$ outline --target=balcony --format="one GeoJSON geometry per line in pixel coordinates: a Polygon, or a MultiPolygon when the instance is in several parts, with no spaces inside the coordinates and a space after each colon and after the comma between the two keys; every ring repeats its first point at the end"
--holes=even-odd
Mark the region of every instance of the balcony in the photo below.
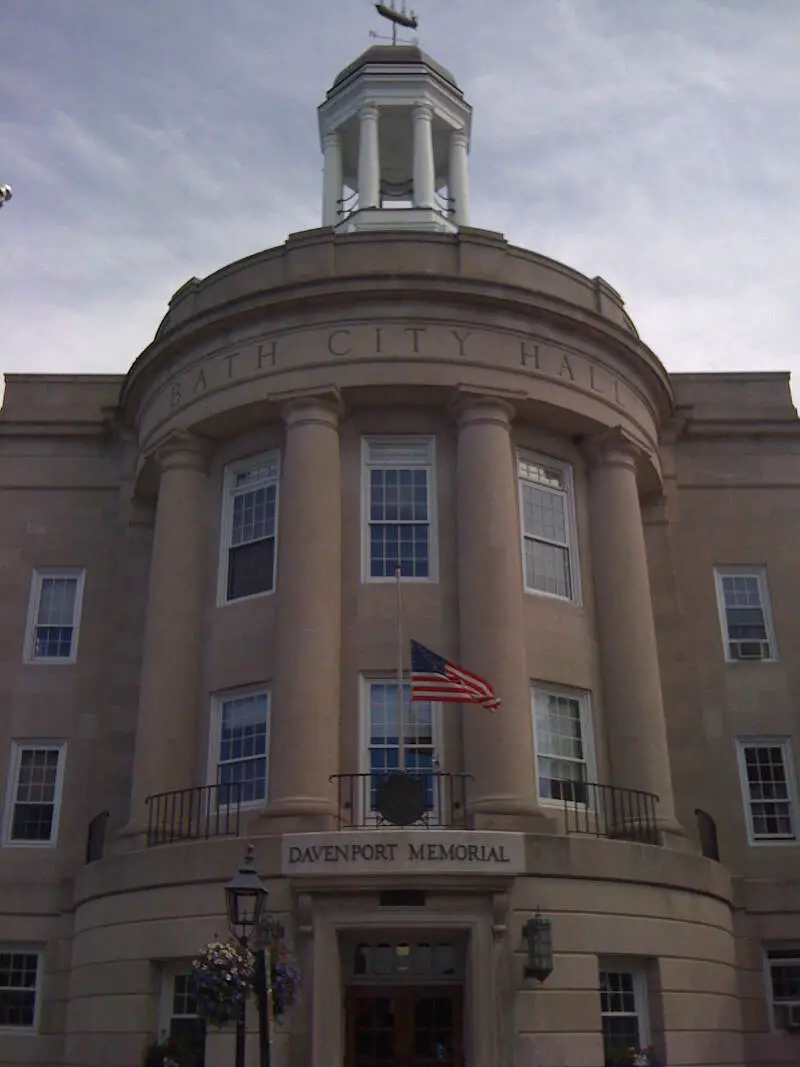
{"type": "MultiPolygon", "coordinates": [[[[338,828],[343,830],[403,827],[418,829],[471,829],[467,811],[467,782],[473,779],[469,774],[437,772],[411,772],[386,775],[370,772],[331,775],[337,793],[338,828]]],[[[559,806],[547,804],[548,810],[562,811],[564,832],[655,845],[662,844],[656,817],[658,798],[655,794],[598,783],[551,779],[551,799],[559,806]]],[[[148,810],[147,847],[225,836],[239,836],[241,828],[240,784],[231,782],[156,794],[146,799],[148,810]]],[[[106,813],[92,823],[88,856],[95,859],[102,855],[102,842],[106,813]]]]}
{"type": "Polygon", "coordinates": [[[586,834],[598,837],[658,845],[662,844],[656,818],[658,796],[651,793],[597,783],[566,780],[551,780],[552,798],[562,802],[565,830],[567,834],[586,834]]]}
{"type": "Polygon", "coordinates": [[[179,842],[223,836],[239,836],[241,820],[241,800],[239,782],[192,788],[152,795],[145,800],[148,810],[147,848],[179,842]]]}

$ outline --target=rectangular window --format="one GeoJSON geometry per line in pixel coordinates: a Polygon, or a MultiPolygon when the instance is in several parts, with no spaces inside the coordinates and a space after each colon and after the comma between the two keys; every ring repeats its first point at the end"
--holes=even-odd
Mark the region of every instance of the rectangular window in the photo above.
{"type": "Polygon", "coordinates": [[[35,1028],[37,1019],[37,997],[39,982],[41,954],[37,951],[21,950],[7,946],[0,948],[0,1029],[30,1030],[35,1028]]]}
{"type": "MultiPolygon", "coordinates": [[[[400,734],[397,681],[370,680],[366,684],[367,690],[365,768],[371,775],[369,785],[369,812],[375,811],[376,794],[379,783],[391,772],[400,769],[400,734]]],[[[432,811],[435,805],[435,788],[430,773],[438,769],[439,725],[438,706],[428,701],[412,701],[410,684],[403,683],[403,748],[406,772],[424,775],[427,810],[432,811]]]]}
{"type": "Polygon", "coordinates": [[[376,437],[363,440],[364,472],[364,511],[366,518],[365,545],[365,577],[370,580],[395,579],[398,565],[403,579],[436,580],[435,519],[434,439],[426,437],[400,438],[384,438],[376,437]]]}
{"type": "Polygon", "coordinates": [[[795,948],[771,949],[766,952],[766,962],[768,974],[768,1001],[771,1006],[774,1029],[795,1031],[800,1029],[800,946],[795,948]]]}
{"type": "Polygon", "coordinates": [[[65,751],[64,743],[13,742],[12,746],[6,810],[5,833],[5,843],[38,846],[54,844],[57,838],[65,751]]]}
{"type": "Polygon", "coordinates": [[[518,458],[518,469],[522,526],[525,587],[527,591],[544,593],[570,600],[579,601],[579,584],[574,532],[575,527],[572,471],[569,465],[553,459],[547,459],[520,454],[518,458]]]}
{"type": "Polygon", "coordinates": [[[206,1028],[204,1020],[198,1014],[197,994],[190,970],[170,965],[163,971],[160,1004],[159,1021],[160,1041],[173,1041],[182,1056],[181,1063],[185,1062],[193,1067],[203,1067],[205,1060],[205,1046],[206,1028]]]}
{"type": "Polygon", "coordinates": [[[727,661],[754,660],[777,660],[777,650],[770,609],[765,567],[727,567],[714,569],[725,654],[727,661]]]}
{"type": "Polygon", "coordinates": [[[544,800],[565,801],[587,805],[590,800],[586,783],[594,780],[592,736],[588,694],[536,687],[533,693],[533,707],[539,796],[544,800]]]}
{"type": "Polygon", "coordinates": [[[644,970],[638,966],[614,963],[601,964],[600,977],[601,1018],[605,1061],[606,1066],[631,1063],[631,1048],[636,1052],[644,1051],[650,1043],[646,978],[644,970]]]}
{"type": "Polygon", "coordinates": [[[244,598],[274,591],[276,578],[276,551],[280,462],[276,452],[226,467],[224,479],[224,501],[222,522],[219,602],[223,604],[244,598]]]}
{"type": "Polygon", "coordinates": [[[795,841],[797,836],[797,794],[791,742],[788,738],[758,739],[737,742],[741,777],[750,842],[766,842],[795,841]]]}
{"type": "Polygon", "coordinates": [[[84,582],[84,571],[80,569],[39,569],[33,575],[25,647],[25,662],[66,663],[76,662],[78,633],[84,582]]]}
{"type": "Polygon", "coordinates": [[[270,693],[261,691],[217,699],[213,721],[211,780],[220,786],[218,800],[220,806],[237,803],[254,805],[264,803],[268,794],[269,730],[270,693]]]}

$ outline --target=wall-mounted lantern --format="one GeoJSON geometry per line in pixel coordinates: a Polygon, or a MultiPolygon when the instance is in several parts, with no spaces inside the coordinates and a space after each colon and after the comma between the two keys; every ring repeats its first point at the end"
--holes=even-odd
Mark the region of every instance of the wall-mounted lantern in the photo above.
{"type": "Polygon", "coordinates": [[[537,915],[527,920],[523,928],[524,947],[527,951],[527,957],[524,968],[525,979],[533,978],[543,983],[551,973],[553,968],[552,925],[550,920],[541,916],[537,908],[537,915]]]}

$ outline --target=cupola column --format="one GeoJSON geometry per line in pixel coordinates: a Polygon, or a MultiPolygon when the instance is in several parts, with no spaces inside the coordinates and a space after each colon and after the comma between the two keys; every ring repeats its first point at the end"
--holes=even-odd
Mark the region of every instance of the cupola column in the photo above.
{"type": "Polygon", "coordinates": [[[430,208],[434,207],[435,172],[432,125],[433,113],[430,105],[419,103],[413,108],[413,203],[416,208],[430,208]]]}
{"type": "Polygon", "coordinates": [[[590,468],[590,518],[595,597],[613,785],[658,794],[658,824],[669,835],[684,836],[675,816],[670,764],[647,558],[635,467],[640,449],[618,429],[598,436],[589,442],[586,450],[590,468]]]}
{"type": "Polygon", "coordinates": [[[367,105],[359,111],[360,129],[358,168],[359,209],[380,207],[380,167],[379,144],[379,109],[373,105],[367,105]]]}
{"type": "Polygon", "coordinates": [[[270,747],[270,776],[267,815],[294,818],[307,827],[309,816],[324,827],[336,814],[335,793],[329,777],[338,772],[341,610],[341,470],[337,407],[323,398],[305,398],[290,402],[284,410],[286,441],[281,490],[279,529],[278,608],[270,747]]]}
{"type": "Polygon", "coordinates": [[[343,188],[341,138],[337,132],[330,132],[324,138],[324,189],[323,212],[323,226],[335,226],[339,219],[339,211],[343,188]]]}
{"type": "Polygon", "coordinates": [[[462,130],[454,130],[450,138],[449,179],[449,194],[453,201],[454,214],[453,221],[459,226],[469,226],[469,205],[468,160],[468,140],[466,132],[462,130]]]}
{"type": "Polygon", "coordinates": [[[153,794],[188,788],[194,785],[195,742],[200,694],[198,686],[202,656],[202,628],[209,562],[208,468],[209,448],[207,441],[189,433],[176,433],[155,453],[160,475],[149,581],[137,725],[130,821],[132,830],[147,824],[146,798],[153,794]]]}
{"type": "Polygon", "coordinates": [[[477,826],[517,829],[531,827],[536,816],[544,822],[535,791],[531,703],[524,634],[522,562],[510,424],[514,413],[511,405],[493,398],[476,398],[460,408],[457,455],[458,575],[460,635],[459,664],[490,682],[503,703],[495,714],[477,706],[463,706],[465,769],[475,780],[470,782],[471,808],[477,826]]]}

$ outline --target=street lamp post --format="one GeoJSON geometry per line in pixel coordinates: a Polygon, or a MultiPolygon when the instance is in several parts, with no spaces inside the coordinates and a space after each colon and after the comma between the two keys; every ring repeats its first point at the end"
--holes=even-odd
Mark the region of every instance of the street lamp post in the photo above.
{"type": "MultiPolygon", "coordinates": [[[[248,845],[243,866],[225,887],[227,917],[230,930],[241,946],[246,949],[252,936],[262,924],[269,894],[257,874],[254,864],[254,851],[252,845],[248,845]]],[[[265,999],[260,989],[264,967],[259,965],[257,981],[258,1005],[261,1018],[259,1030],[261,1067],[269,1067],[269,1049],[268,1016],[265,1027],[262,1013],[266,1010],[265,999]]],[[[246,997],[243,997],[236,1025],[235,1067],[245,1067],[246,1017],[246,997]]]]}

